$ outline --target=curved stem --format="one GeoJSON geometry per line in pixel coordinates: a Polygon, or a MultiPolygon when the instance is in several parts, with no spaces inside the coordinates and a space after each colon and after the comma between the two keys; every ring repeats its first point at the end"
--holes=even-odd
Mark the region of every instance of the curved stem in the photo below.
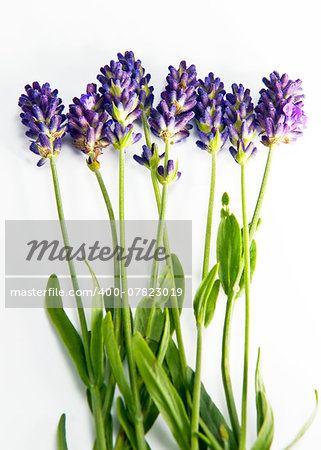
{"type": "MultiPolygon", "coordinates": [[[[108,213],[109,217],[112,237],[113,246],[114,250],[118,247],[118,241],[117,230],[113,208],[110,199],[104,182],[101,174],[99,170],[95,170],[95,174],[101,190],[108,213]]],[[[115,285],[117,295],[115,295],[116,299],[115,318],[115,329],[116,337],[119,337],[120,333],[121,320],[120,297],[121,286],[120,285],[120,264],[115,255],[113,259],[114,269],[114,287],[115,285]]]]}
{"type": "Polygon", "coordinates": [[[265,193],[266,191],[267,183],[270,172],[272,161],[274,151],[274,147],[272,144],[269,148],[269,152],[264,173],[257,202],[250,226],[249,237],[250,244],[251,242],[255,233],[261,210],[265,193]]]}
{"type": "Polygon", "coordinates": [[[246,205],[245,178],[245,166],[244,162],[241,166],[241,181],[242,201],[243,223],[243,238],[244,260],[245,291],[245,330],[244,353],[243,385],[242,398],[242,414],[241,429],[239,450],[244,450],[246,443],[247,413],[247,402],[248,380],[248,365],[249,343],[249,330],[250,286],[250,255],[249,234],[247,218],[246,205]]]}
{"type": "MultiPolygon", "coordinates": [[[[131,318],[128,300],[127,271],[124,258],[121,261],[121,272],[123,303],[123,320],[125,339],[126,349],[131,386],[133,393],[135,404],[135,413],[134,424],[136,433],[138,450],[146,450],[146,445],[144,435],[144,430],[142,413],[138,388],[136,368],[132,346],[132,329],[131,318]]],[[[124,173],[125,151],[122,147],[119,152],[119,208],[120,230],[120,246],[124,249],[126,248],[125,235],[124,191],[124,173]]]]}
{"type": "Polygon", "coordinates": [[[142,119],[144,131],[145,138],[146,144],[150,149],[152,145],[151,139],[150,128],[149,129],[148,119],[145,110],[143,110],[142,115],[142,119]]]}
{"type": "MultiPolygon", "coordinates": [[[[203,326],[201,323],[197,323],[197,341],[196,364],[193,388],[193,403],[191,425],[191,446],[192,450],[198,450],[199,447],[197,434],[199,426],[200,395],[201,387],[201,375],[202,353],[202,336],[203,326]]],[[[212,158],[210,192],[208,206],[207,220],[204,253],[203,263],[202,280],[206,277],[209,269],[210,249],[211,241],[212,223],[215,187],[216,165],[216,155],[213,151],[212,158]]]]}
{"type": "MultiPolygon", "coordinates": [[[[151,280],[151,284],[150,287],[155,291],[157,286],[158,272],[159,262],[156,253],[161,244],[163,236],[165,223],[164,224],[165,218],[166,205],[167,197],[168,187],[165,183],[162,190],[162,195],[160,209],[158,226],[157,233],[154,258],[153,261],[151,280]]],[[[150,337],[152,328],[153,321],[155,313],[155,298],[153,301],[150,313],[146,330],[146,337],[150,337]]]]}
{"type": "Polygon", "coordinates": [[[237,412],[233,393],[230,372],[229,356],[230,354],[231,328],[231,324],[233,313],[235,296],[233,292],[227,299],[225,318],[223,333],[222,350],[222,354],[221,367],[223,383],[227,404],[229,415],[231,421],[232,427],[235,437],[237,443],[239,442],[240,426],[237,412]]]}
{"type": "MultiPolygon", "coordinates": [[[[75,295],[77,307],[83,340],[85,354],[89,377],[91,385],[90,390],[92,394],[93,408],[97,438],[97,445],[99,450],[106,450],[106,444],[100,399],[99,390],[97,394],[97,387],[94,386],[94,376],[92,368],[90,356],[89,337],[86,319],[81,298],[78,293],[80,289],[76,275],[73,259],[67,259],[72,283],[75,295]]],[[[65,247],[70,247],[69,240],[63,209],[60,189],[58,179],[58,175],[54,158],[50,158],[50,162],[55,194],[58,214],[62,235],[65,247]]]]}
{"type": "Polygon", "coordinates": [[[207,219],[206,232],[204,252],[203,266],[202,279],[204,279],[207,274],[209,269],[210,247],[211,242],[212,220],[213,214],[214,194],[215,188],[216,166],[216,155],[214,152],[212,155],[212,162],[211,177],[210,190],[207,219]]]}
{"type": "Polygon", "coordinates": [[[93,410],[95,420],[95,424],[97,435],[97,439],[96,441],[98,450],[107,450],[107,446],[106,442],[104,422],[102,410],[101,399],[99,390],[98,385],[94,387],[90,388],[91,396],[92,400],[93,410]]]}
{"type": "Polygon", "coordinates": [[[197,323],[197,341],[196,364],[195,373],[194,377],[193,386],[193,401],[191,423],[191,450],[198,450],[199,446],[197,433],[199,428],[199,419],[200,403],[201,381],[201,373],[202,351],[202,335],[203,327],[202,323],[197,323]]]}

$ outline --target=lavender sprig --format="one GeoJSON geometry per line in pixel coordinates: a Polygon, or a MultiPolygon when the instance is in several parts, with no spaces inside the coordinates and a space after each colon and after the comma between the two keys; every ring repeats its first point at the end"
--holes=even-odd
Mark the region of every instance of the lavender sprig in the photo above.
{"type": "Polygon", "coordinates": [[[167,78],[167,85],[161,95],[162,100],[156,108],[151,108],[151,117],[149,121],[153,134],[172,144],[177,143],[189,136],[189,130],[192,127],[190,123],[194,116],[193,108],[196,106],[196,94],[195,90],[198,85],[196,70],[194,64],[187,68],[185,61],[182,61],[177,70],[172,66],[168,67],[170,72],[167,78]]]}
{"type": "Polygon", "coordinates": [[[103,96],[97,90],[96,84],[87,84],[86,93],[79,98],[75,97],[72,104],[69,107],[69,113],[67,114],[68,122],[68,131],[74,140],[74,144],[83,152],[88,156],[88,164],[98,169],[100,165],[97,159],[102,152],[103,148],[107,147],[110,143],[108,132],[112,122],[107,112],[104,111],[103,104],[103,96]]]}
{"type": "Polygon", "coordinates": [[[254,145],[253,140],[255,136],[256,128],[255,117],[256,117],[249,89],[244,89],[243,84],[232,84],[232,93],[228,93],[226,96],[225,107],[225,122],[227,126],[229,138],[232,145],[229,149],[236,162],[242,164],[254,155],[257,149],[254,145]]]}
{"type": "Polygon", "coordinates": [[[295,142],[297,138],[303,134],[303,129],[306,125],[306,117],[303,110],[303,104],[304,96],[302,93],[301,80],[292,81],[286,73],[281,76],[275,71],[269,75],[271,79],[263,78],[263,81],[267,88],[260,91],[260,98],[255,110],[257,114],[257,124],[261,131],[262,136],[261,141],[264,145],[269,146],[274,144],[295,142]]]}
{"type": "Polygon", "coordinates": [[[30,150],[41,157],[37,164],[38,168],[46,162],[48,158],[55,157],[58,155],[61,149],[61,140],[65,133],[66,129],[65,119],[66,117],[62,112],[64,107],[61,99],[57,97],[58,93],[57,89],[52,91],[48,82],[41,86],[37,81],[31,85],[25,85],[26,94],[22,94],[19,99],[18,104],[23,111],[20,115],[23,124],[30,129],[25,133],[32,141],[30,146],[30,150]]]}
{"type": "Polygon", "coordinates": [[[224,101],[225,94],[224,85],[219,78],[215,78],[212,72],[203,80],[205,81],[199,80],[200,84],[198,91],[197,105],[195,109],[196,115],[196,121],[199,132],[198,132],[200,140],[199,139],[196,143],[198,147],[211,153],[215,153],[221,149],[225,143],[228,135],[223,117],[225,104],[224,101]]]}

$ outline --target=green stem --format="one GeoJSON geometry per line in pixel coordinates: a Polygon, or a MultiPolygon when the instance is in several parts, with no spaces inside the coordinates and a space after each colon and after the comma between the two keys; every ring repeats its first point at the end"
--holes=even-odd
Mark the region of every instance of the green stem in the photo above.
{"type": "Polygon", "coordinates": [[[152,145],[151,139],[150,128],[149,129],[148,119],[145,110],[143,110],[142,115],[142,119],[144,131],[146,144],[150,149],[152,145]]]}
{"type": "MultiPolygon", "coordinates": [[[[99,170],[95,170],[95,174],[101,190],[110,220],[110,224],[112,237],[113,247],[115,250],[118,246],[118,241],[117,230],[113,208],[104,182],[101,174],[99,170]]],[[[115,303],[115,332],[118,343],[120,338],[121,319],[120,296],[121,287],[120,282],[120,263],[115,256],[113,260],[114,266],[114,287],[116,288],[115,303]]],[[[105,419],[111,411],[115,390],[116,383],[112,372],[110,372],[107,388],[102,407],[103,418],[105,419]]]]}
{"type": "MultiPolygon", "coordinates": [[[[202,353],[202,337],[203,325],[199,322],[197,325],[197,343],[196,364],[193,388],[193,402],[191,426],[191,446],[192,450],[198,450],[199,447],[198,442],[198,438],[196,434],[198,432],[199,424],[200,397],[201,385],[201,375],[202,353]]],[[[203,280],[208,273],[209,266],[211,238],[213,211],[215,186],[216,166],[216,153],[213,151],[212,158],[211,178],[210,189],[206,229],[204,253],[202,277],[203,280]]]]}
{"type": "Polygon", "coordinates": [[[274,146],[270,144],[269,151],[269,152],[265,169],[262,181],[258,198],[254,213],[252,219],[250,227],[249,235],[249,239],[250,243],[252,242],[257,226],[263,202],[264,196],[266,191],[267,183],[270,172],[273,156],[274,150],[274,146]]]}
{"type": "MultiPolygon", "coordinates": [[[[160,209],[158,225],[156,241],[155,252],[160,247],[164,232],[166,204],[167,198],[168,187],[165,183],[162,190],[162,195],[160,209]]],[[[152,270],[151,281],[151,286],[150,284],[151,289],[155,291],[157,285],[158,271],[159,263],[156,255],[154,255],[152,270]]],[[[150,313],[146,330],[146,337],[150,337],[155,313],[155,298],[153,301],[150,313]]]]}
{"type": "MultiPolygon", "coordinates": [[[[103,196],[108,213],[110,221],[111,232],[112,236],[113,247],[115,250],[118,246],[118,241],[117,230],[113,208],[105,185],[101,174],[99,170],[95,170],[95,174],[98,182],[103,196]]],[[[120,297],[120,292],[121,288],[120,281],[120,264],[116,257],[113,258],[114,270],[114,287],[115,285],[117,295],[115,295],[116,300],[115,317],[115,329],[116,337],[119,337],[120,333],[121,320],[120,297]]]]}
{"type": "Polygon", "coordinates": [[[212,163],[211,178],[210,191],[208,207],[207,221],[205,242],[204,253],[203,266],[202,279],[204,279],[207,274],[209,269],[210,247],[211,242],[212,220],[213,215],[214,193],[215,189],[216,167],[216,154],[217,153],[213,152],[212,157],[212,163]]]}
{"type": "Polygon", "coordinates": [[[98,450],[107,450],[104,422],[102,410],[101,399],[99,390],[98,385],[94,387],[90,388],[91,396],[92,400],[93,412],[95,420],[95,424],[97,435],[97,444],[98,450]]]}
{"type": "MultiPolygon", "coordinates": [[[[176,295],[172,295],[172,310],[178,349],[179,353],[180,364],[183,376],[183,382],[188,396],[190,395],[188,390],[187,375],[187,365],[185,351],[184,347],[179,315],[178,304],[176,295]]],[[[151,169],[151,177],[156,201],[158,210],[160,213],[161,205],[161,196],[160,192],[159,185],[155,172],[151,169]]],[[[167,254],[171,254],[167,231],[165,224],[163,240],[164,238],[164,246],[167,254]]],[[[149,128],[148,123],[146,118],[147,127],[144,126],[145,137],[146,145],[151,145],[149,128]]],[[[171,258],[167,258],[166,262],[172,274],[174,274],[174,272],[171,258]]],[[[167,143],[165,149],[165,158],[168,162],[169,143],[167,143]]],[[[164,174],[165,170],[167,163],[164,167],[164,174]]]]}
{"type": "Polygon", "coordinates": [[[248,365],[249,343],[249,326],[250,290],[250,253],[249,234],[246,209],[246,200],[245,177],[245,166],[244,162],[241,166],[241,181],[242,201],[243,223],[243,238],[244,260],[245,291],[245,330],[244,353],[243,385],[242,398],[242,414],[241,429],[239,450],[244,450],[246,443],[247,413],[247,402],[248,380],[248,365]]]}
{"type": "Polygon", "coordinates": [[[239,442],[240,426],[237,412],[233,393],[230,372],[230,366],[229,361],[231,336],[230,332],[231,328],[231,322],[233,314],[235,296],[233,292],[227,299],[225,318],[223,331],[222,350],[222,356],[221,367],[223,383],[227,404],[229,415],[231,421],[232,427],[235,437],[237,443],[239,442]]]}
{"type": "MultiPolygon", "coordinates": [[[[72,283],[75,295],[77,307],[83,340],[85,354],[91,387],[90,389],[93,394],[93,402],[95,402],[95,408],[93,408],[94,414],[97,438],[97,443],[99,450],[106,450],[106,443],[100,401],[99,390],[98,393],[99,398],[98,400],[96,391],[92,391],[97,388],[93,386],[94,382],[94,376],[91,363],[90,354],[89,337],[85,314],[81,298],[79,294],[80,289],[76,275],[73,259],[67,259],[72,283]]],[[[58,214],[62,235],[65,247],[70,247],[69,240],[63,209],[60,189],[58,180],[58,176],[54,157],[50,159],[50,163],[55,194],[58,214]]]]}
{"type": "MultiPolygon", "coordinates": [[[[125,259],[121,259],[121,272],[123,303],[123,320],[125,339],[130,381],[135,403],[135,414],[134,423],[137,440],[138,450],[146,450],[146,445],[144,435],[143,419],[138,388],[136,368],[132,346],[132,329],[131,318],[128,300],[127,271],[125,259]]],[[[125,235],[125,224],[124,201],[124,173],[125,151],[123,147],[119,151],[119,208],[120,230],[120,246],[124,249],[126,248],[125,235]]]]}
{"type": "Polygon", "coordinates": [[[199,419],[200,403],[201,381],[201,373],[202,351],[202,335],[203,327],[202,323],[197,323],[197,342],[196,365],[193,386],[193,402],[191,422],[191,450],[198,450],[199,446],[197,433],[199,428],[199,419]]]}

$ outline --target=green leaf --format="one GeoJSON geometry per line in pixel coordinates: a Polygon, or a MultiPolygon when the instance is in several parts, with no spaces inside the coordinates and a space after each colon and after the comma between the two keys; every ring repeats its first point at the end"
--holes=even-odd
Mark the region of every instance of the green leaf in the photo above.
{"type": "Polygon", "coordinates": [[[185,294],[185,278],[184,271],[179,259],[178,258],[173,252],[171,256],[174,278],[176,292],[177,300],[179,308],[182,308],[184,300],[185,294]]]}
{"type": "Polygon", "coordinates": [[[241,230],[236,218],[233,214],[227,216],[224,212],[222,216],[217,235],[217,247],[216,251],[217,255],[217,260],[219,263],[219,276],[225,293],[228,295],[232,292],[237,278],[240,266],[241,260],[242,243],[241,236],[241,230]]]}
{"type": "MultiPolygon", "coordinates": [[[[179,310],[179,314],[181,314],[183,304],[185,295],[185,277],[183,268],[177,256],[172,253],[171,256],[171,260],[173,269],[176,297],[177,305],[179,310]]],[[[171,333],[173,333],[175,329],[175,322],[173,312],[173,296],[171,296],[168,303],[170,319],[171,329],[171,333]]]]}
{"type": "Polygon", "coordinates": [[[62,414],[59,421],[57,433],[57,446],[58,450],[68,450],[67,442],[66,439],[66,435],[65,426],[66,418],[65,414],[62,414]]]}
{"type": "Polygon", "coordinates": [[[135,430],[129,419],[128,414],[128,413],[122,400],[119,396],[116,402],[116,408],[117,416],[121,425],[125,432],[127,437],[130,442],[133,449],[137,449],[137,446],[135,430]]]}
{"type": "Polygon", "coordinates": [[[110,311],[108,313],[103,322],[103,331],[105,347],[109,362],[116,381],[119,388],[123,396],[127,406],[132,413],[135,410],[133,396],[129,385],[127,381],[117,343],[115,336],[113,323],[110,311]]]}
{"type": "Polygon", "coordinates": [[[157,356],[157,360],[161,365],[165,357],[168,345],[169,342],[171,337],[170,330],[170,325],[169,310],[165,308],[165,321],[161,342],[158,351],[157,356]]]}
{"type": "Polygon", "coordinates": [[[294,446],[302,437],[306,432],[313,422],[317,414],[318,410],[318,394],[317,390],[315,390],[316,404],[314,409],[311,415],[307,421],[293,440],[284,450],[288,450],[294,446]]]}
{"type": "Polygon", "coordinates": [[[207,275],[203,280],[197,290],[195,295],[193,304],[194,310],[194,314],[197,322],[202,323],[204,322],[207,305],[207,303],[212,291],[219,268],[217,263],[210,271],[207,275]]]}
{"type": "Polygon", "coordinates": [[[170,381],[164,370],[156,360],[154,355],[140,334],[136,333],[133,339],[133,347],[135,356],[135,360],[142,378],[149,393],[164,419],[167,423],[176,441],[180,448],[188,450],[190,448],[189,441],[189,437],[190,423],[183,403],[181,399],[173,385],[170,381]]]}
{"type": "MultiPolygon", "coordinates": [[[[256,242],[253,238],[250,248],[250,279],[252,282],[252,278],[256,267],[257,251],[257,247],[256,242]]],[[[245,284],[244,271],[243,271],[241,279],[239,285],[239,290],[236,297],[240,297],[243,293],[245,284]]]]}
{"type": "Polygon", "coordinates": [[[273,437],[274,433],[274,421],[273,412],[271,406],[266,397],[265,389],[264,385],[261,371],[260,358],[260,350],[259,348],[257,362],[255,379],[256,395],[257,421],[257,428],[258,432],[257,439],[252,448],[252,450],[269,450],[272,444],[273,437]]]}
{"type": "Polygon", "coordinates": [[[105,375],[105,359],[103,341],[102,322],[103,324],[103,304],[101,295],[99,294],[100,288],[96,277],[94,273],[87,262],[85,261],[91,275],[93,283],[93,290],[94,294],[92,300],[91,323],[91,329],[90,352],[91,360],[95,378],[95,381],[98,386],[103,382],[105,375]]]}
{"type": "MultiPolygon", "coordinates": [[[[223,425],[228,434],[229,450],[237,450],[237,445],[233,433],[227,424],[224,417],[209,396],[202,383],[201,388],[200,411],[200,422],[201,426],[206,424],[206,430],[205,435],[208,437],[209,432],[213,438],[222,444],[224,444],[222,439],[220,430],[223,425]]],[[[182,398],[185,398],[185,390],[182,379],[178,351],[177,347],[173,340],[171,340],[168,346],[168,350],[166,356],[166,363],[169,370],[171,380],[174,386],[182,398]]],[[[188,367],[187,370],[187,376],[189,391],[192,396],[193,391],[193,387],[194,371],[188,367]]]]}
{"type": "Polygon", "coordinates": [[[83,344],[81,338],[68,317],[63,308],[63,304],[60,294],[59,296],[60,286],[57,275],[51,275],[47,283],[45,299],[46,307],[49,317],[56,328],[77,368],[80,377],[86,386],[89,386],[89,382],[85,354],[83,344]]]}
{"type": "Polygon", "coordinates": [[[212,320],[215,312],[217,299],[220,291],[220,287],[221,283],[219,279],[217,280],[216,280],[214,284],[208,299],[206,306],[205,317],[204,324],[205,328],[208,327],[212,320]]]}
{"type": "MultiPolygon", "coordinates": [[[[134,322],[134,333],[138,332],[145,337],[147,325],[151,310],[152,299],[149,297],[144,297],[139,303],[135,313],[134,322]]],[[[159,308],[155,308],[154,316],[152,325],[150,335],[148,339],[148,344],[152,350],[154,354],[156,354],[163,334],[163,330],[165,321],[165,317],[163,311],[159,308]]]]}

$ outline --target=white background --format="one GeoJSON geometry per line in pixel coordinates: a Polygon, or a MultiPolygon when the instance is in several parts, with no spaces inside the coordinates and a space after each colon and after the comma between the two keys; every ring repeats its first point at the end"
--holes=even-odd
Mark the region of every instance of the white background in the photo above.
{"type": "MultiPolygon", "coordinates": [[[[1,239],[4,246],[4,219],[54,219],[56,214],[49,164],[40,169],[36,167],[37,158],[29,151],[23,128],[19,121],[17,102],[25,84],[38,80],[58,88],[66,106],[84,91],[86,83],[94,81],[100,67],[116,57],[117,52],[132,49],[152,76],[157,102],[170,64],[177,65],[182,58],[196,64],[200,78],[212,71],[223,79],[228,90],[232,82],[242,83],[251,89],[255,102],[262,85],[261,79],[274,70],[288,73],[292,79],[302,78],[306,96],[306,110],[309,120],[305,136],[293,145],[283,145],[277,149],[262,214],[263,221],[257,236],[259,258],[252,288],[251,326],[249,444],[255,439],[254,370],[258,345],[262,347],[263,370],[267,392],[274,409],[275,419],[274,449],[282,449],[295,435],[314,407],[314,388],[321,389],[320,334],[320,257],[320,72],[318,67],[320,38],[317,2],[233,0],[228,2],[198,1],[179,2],[164,0],[160,2],[136,1],[109,2],[80,0],[47,2],[31,0],[27,2],[13,0],[3,5],[1,32],[2,59],[1,80],[1,239]]],[[[50,450],[55,448],[56,425],[61,412],[67,413],[67,433],[70,450],[92,449],[93,429],[83,390],[68,356],[43,310],[5,310],[3,297],[1,316],[1,448],[7,450],[50,450]]],[[[210,156],[194,146],[196,135],[176,147],[174,153],[178,158],[183,177],[170,191],[167,218],[193,219],[194,289],[199,284],[209,184],[210,156]]],[[[88,170],[82,155],[66,144],[57,162],[66,216],[71,219],[105,219],[105,208],[93,175],[88,170]]],[[[128,218],[155,218],[156,211],[148,172],[134,162],[131,155],[141,150],[139,143],[128,151],[126,170],[126,212],[128,218]]],[[[203,382],[218,405],[226,413],[220,374],[220,350],[225,301],[223,295],[219,300],[215,319],[204,335],[203,382]]],[[[218,225],[221,194],[229,191],[232,209],[240,218],[240,169],[225,149],[219,156],[214,227],[218,225]]],[[[231,355],[235,393],[240,406],[244,303],[241,299],[236,306],[231,355]]],[[[267,154],[267,149],[258,143],[258,153],[248,169],[248,210],[253,211],[267,154]]],[[[102,171],[113,202],[117,205],[117,154],[109,148],[101,159],[102,171]]],[[[188,363],[193,366],[195,357],[195,329],[192,310],[185,310],[182,320],[188,363]]],[[[168,435],[164,423],[159,422],[148,437],[152,449],[175,449],[175,443],[168,435]]],[[[320,449],[321,414],[296,449],[320,449]]],[[[4,269],[2,256],[1,279],[3,284],[4,269]]]]}

